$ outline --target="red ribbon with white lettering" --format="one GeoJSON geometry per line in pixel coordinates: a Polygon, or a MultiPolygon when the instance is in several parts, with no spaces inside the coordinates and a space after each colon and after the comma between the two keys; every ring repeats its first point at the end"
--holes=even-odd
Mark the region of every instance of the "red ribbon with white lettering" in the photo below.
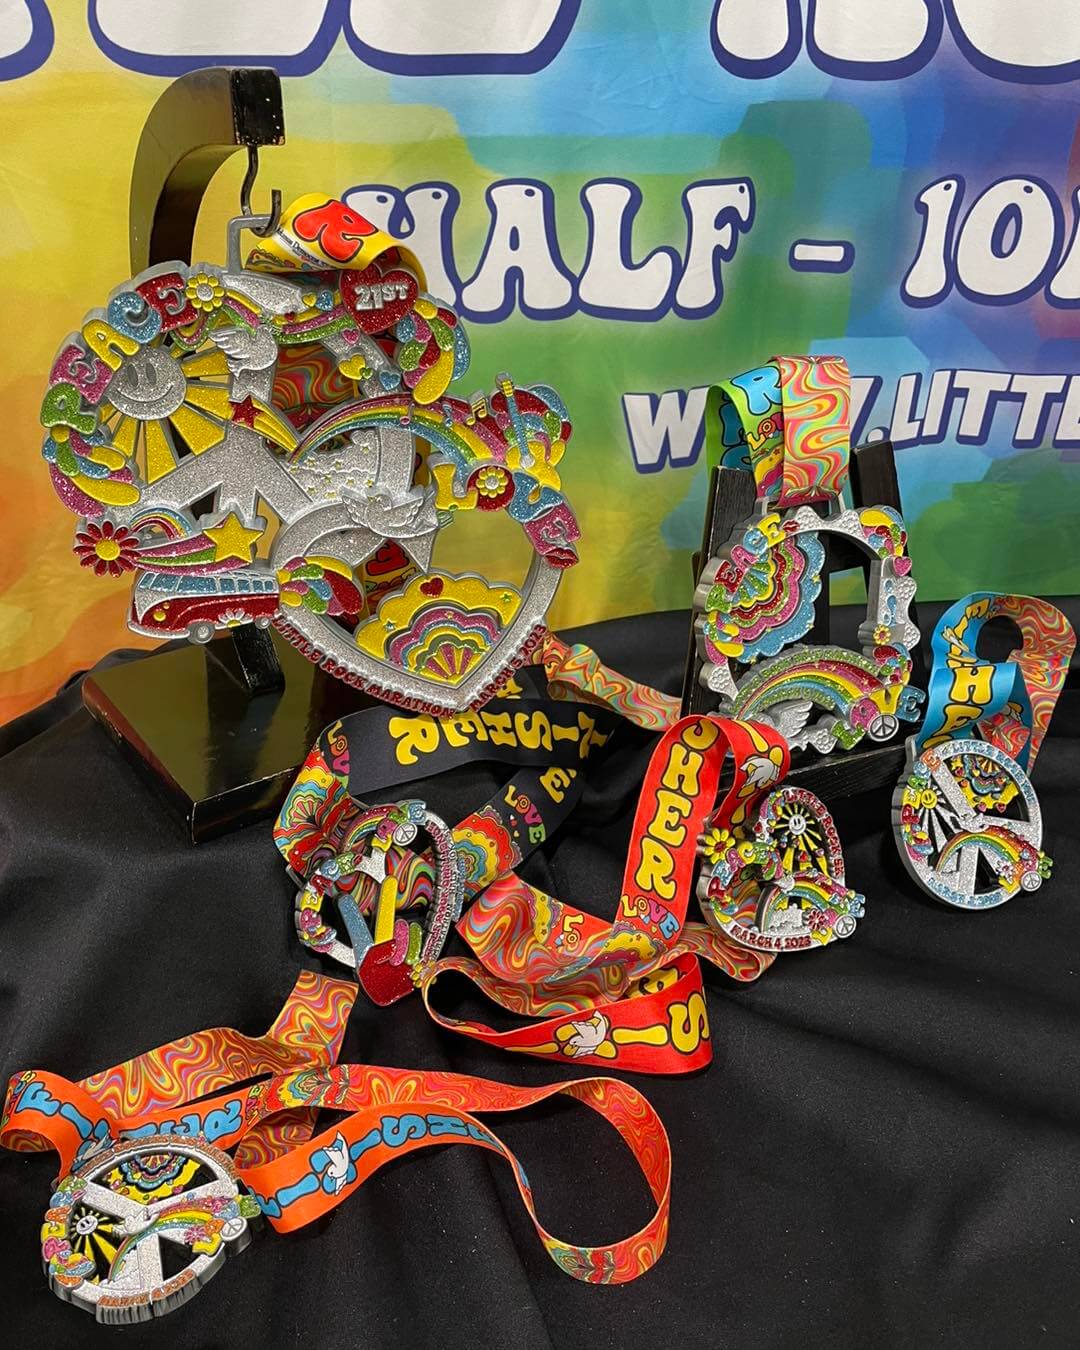
{"type": "Polygon", "coordinates": [[[789,759],[786,743],[773,728],[750,722],[695,716],[682,719],[663,733],[653,754],[639,799],[616,917],[612,923],[550,897],[511,872],[490,886],[461,919],[457,929],[479,959],[452,958],[439,961],[420,973],[420,990],[431,1015],[442,1026],[512,1051],[651,1073],[683,1073],[702,1067],[712,1058],[699,956],[741,980],[755,979],[771,962],[772,956],[739,947],[702,925],[685,923],[700,837],[709,823],[735,829],[748,819],[760,799],[786,775],[789,759]],[[440,973],[460,972],[503,1009],[543,1020],[502,1033],[477,1022],[448,1017],[431,1008],[431,991],[440,973]],[[717,812],[713,812],[722,766],[730,750],[734,766],[734,778],[717,812]]]}

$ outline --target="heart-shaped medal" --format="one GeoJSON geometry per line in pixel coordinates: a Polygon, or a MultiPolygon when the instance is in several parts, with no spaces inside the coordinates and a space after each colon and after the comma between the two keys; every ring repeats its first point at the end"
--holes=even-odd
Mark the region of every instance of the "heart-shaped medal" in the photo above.
{"type": "Polygon", "coordinates": [[[423,291],[423,271],[405,248],[338,202],[287,212],[278,234],[241,266],[238,229],[231,232],[227,265],[172,263],[140,274],[113,294],[59,349],[42,403],[43,451],[57,495],[78,518],[75,556],[99,576],[133,575],[130,627],[146,638],[182,637],[201,644],[238,625],[271,626],[304,657],[347,684],[401,706],[442,716],[480,706],[500,690],[546,635],[546,614],[565,570],[575,562],[579,527],[561,489],[559,466],[572,430],[566,407],[550,385],[524,389],[502,374],[491,394],[462,399],[449,390],[469,370],[469,343],[458,314],[423,291]],[[447,571],[433,556],[443,529],[471,514],[503,513],[522,529],[530,546],[529,570],[516,580],[485,576],[491,545],[484,530],[463,571],[447,571]]]}
{"type": "Polygon", "coordinates": [[[812,792],[794,787],[780,787],[763,801],[751,830],[714,829],[704,836],[701,849],[712,870],[703,870],[697,889],[707,921],[719,932],[747,948],[776,952],[808,950],[851,936],[864,912],[864,897],[846,886],[843,856],[834,821],[824,804],[812,792]]]}
{"type": "Polygon", "coordinates": [[[464,897],[463,875],[452,834],[446,824],[421,801],[411,800],[365,810],[350,823],[337,854],[319,865],[297,896],[295,918],[299,938],[308,946],[356,970],[361,986],[376,1005],[385,1006],[403,997],[414,988],[413,971],[421,965],[437,959],[447,939],[451,925],[460,915],[464,897]],[[435,870],[433,890],[422,919],[407,918],[397,913],[399,893],[412,894],[408,888],[400,888],[397,873],[386,866],[392,846],[402,849],[413,842],[422,827],[431,839],[435,870]],[[323,917],[327,896],[336,899],[350,942],[345,942],[323,917]],[[365,874],[378,884],[377,900],[358,902],[358,880],[365,874]],[[367,919],[374,910],[374,932],[367,919]]]}

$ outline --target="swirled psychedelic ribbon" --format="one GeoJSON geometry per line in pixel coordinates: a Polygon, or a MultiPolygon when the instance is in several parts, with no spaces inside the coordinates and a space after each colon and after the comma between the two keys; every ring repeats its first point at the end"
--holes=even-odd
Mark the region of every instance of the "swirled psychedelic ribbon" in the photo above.
{"type": "MultiPolygon", "coordinates": [[[[254,1076],[320,1068],[335,1063],[358,990],[354,984],[303,970],[266,1035],[253,1038],[231,1028],[212,1028],[181,1038],[70,1085],[82,1106],[80,1120],[62,1112],[56,1128],[63,1128],[61,1156],[65,1171],[79,1153],[99,1146],[108,1122],[175,1110],[177,1106],[254,1076]]],[[[310,1136],[314,1121],[314,1112],[296,1112],[290,1120],[262,1123],[244,1140],[248,1160],[257,1161],[310,1136]]],[[[28,1117],[5,1112],[0,1125],[0,1143],[24,1151],[35,1151],[44,1145],[20,1137],[20,1122],[28,1117]]],[[[12,1078],[12,1089],[21,1076],[12,1078]]]]}
{"type": "Polygon", "coordinates": [[[595,652],[585,644],[569,644],[550,632],[541,642],[533,658],[543,666],[547,677],[549,696],[557,700],[584,702],[611,709],[632,724],[649,731],[662,731],[674,724],[680,714],[680,699],[628,678],[603,663],[595,652]]]}
{"type": "Polygon", "coordinates": [[[766,365],[713,385],[707,397],[705,419],[707,464],[750,470],[754,475],[758,497],[784,509],[840,496],[847,478],[850,447],[850,377],[846,361],[836,356],[773,356],[766,365]]]}
{"type": "Polygon", "coordinates": [[[1031,770],[1047,730],[1052,713],[1068,673],[1077,638],[1065,615],[1048,601],[1034,597],[980,591],[958,601],[942,615],[932,637],[932,665],[925,721],[914,739],[917,752],[973,733],[1005,752],[1026,772],[1031,770]],[[984,624],[997,616],[1012,619],[1022,634],[1022,645],[1004,661],[991,661],[977,655],[977,637],[984,624]]]}
{"type": "MultiPolygon", "coordinates": [[[[503,698],[491,701],[482,709],[443,718],[376,707],[353,714],[325,730],[307,758],[281,810],[274,831],[275,843],[306,889],[296,908],[298,932],[306,945],[346,961],[348,952],[321,918],[328,889],[337,893],[347,925],[356,928],[361,941],[352,945],[358,964],[371,941],[362,916],[375,908],[379,887],[351,855],[348,869],[338,867],[367,793],[441,772],[473,760],[501,760],[522,765],[509,783],[450,832],[462,868],[463,900],[472,900],[482,889],[517,866],[561,825],[583,792],[586,761],[609,740],[616,727],[615,713],[645,729],[659,729],[675,718],[677,701],[611,671],[587,646],[569,646],[550,635],[541,648],[544,665],[522,670],[503,698]],[[538,696],[544,689],[558,701],[538,696]]],[[[430,858],[397,844],[386,852],[386,876],[393,881],[399,910],[430,901],[433,881],[430,858]]],[[[395,923],[393,937],[386,933],[380,953],[394,964],[406,958],[408,925],[395,923]]],[[[403,995],[410,985],[385,969],[387,1002],[403,995]]]]}
{"type": "Polygon", "coordinates": [[[712,1057],[699,956],[739,979],[756,979],[774,957],[740,946],[704,926],[685,923],[699,838],[709,823],[735,829],[747,819],[762,796],[786,775],[789,759],[786,743],[770,726],[695,716],[679,720],[660,738],[649,765],[637,807],[616,917],[613,923],[548,896],[511,872],[492,884],[463,916],[457,929],[479,959],[447,958],[418,973],[424,1003],[439,1025],[511,1051],[650,1073],[683,1073],[705,1066],[712,1057]],[[446,1016],[432,1008],[431,993],[440,974],[460,972],[503,1009],[544,1020],[501,1032],[480,1023],[446,1016]],[[734,764],[733,782],[714,814],[721,769],[729,750],[734,764]]]}
{"type": "MultiPolygon", "coordinates": [[[[310,752],[281,809],[274,828],[274,841],[292,870],[307,881],[324,861],[333,858],[369,794],[440,773],[473,761],[507,762],[519,766],[515,776],[485,804],[469,814],[451,833],[463,864],[466,902],[498,876],[516,866],[559,827],[581,795],[587,763],[607,743],[618,724],[612,711],[529,696],[543,679],[542,671],[524,670],[514,686],[514,695],[492,700],[483,708],[444,718],[375,706],[344,718],[325,729],[310,752]]],[[[403,904],[409,904],[424,861],[403,848],[388,855],[388,873],[396,879],[403,904]]],[[[375,898],[369,878],[359,877],[357,899],[368,906],[375,898]]]]}
{"type": "MultiPolygon", "coordinates": [[[[84,1175],[116,1145],[147,1138],[147,1162],[159,1166],[172,1139],[215,1151],[235,1150],[236,1181],[245,1186],[270,1225],[280,1232],[293,1231],[325,1215],[353,1193],[383,1164],[430,1145],[463,1144],[486,1148],[510,1162],[523,1203],[546,1250],[563,1272],[588,1283],[623,1283],[639,1277],[656,1262],[667,1241],[672,1153],[662,1121],[644,1095],[621,1081],[601,1076],[529,1089],[458,1074],[311,1061],[310,1067],[282,1073],[279,1044],[270,1037],[255,1041],[223,1028],[177,1041],[78,1083],[46,1071],[25,1071],[11,1077],[0,1125],[0,1144],[16,1150],[55,1148],[60,1157],[62,1176],[42,1233],[47,1269],[61,1289],[80,1283],[79,1259],[71,1252],[64,1222],[71,1214],[72,1172],[84,1175]],[[647,1223],[631,1237],[599,1246],[582,1247],[555,1239],[538,1221],[527,1175],[511,1151],[476,1115],[519,1111],[553,1096],[570,1097],[596,1112],[619,1132],[645,1176],[657,1208],[647,1223]],[[321,1108],[350,1114],[313,1138],[296,1139],[270,1129],[269,1122],[311,1116],[321,1108]],[[189,1043],[232,1051],[214,1070],[175,1067],[187,1059],[189,1043]],[[266,1072],[274,1076],[237,1088],[234,1083],[266,1072]],[[206,1098],[204,1091],[231,1086],[206,1098]]],[[[189,1242],[214,1242],[214,1212],[200,1213],[196,1190],[182,1222],[208,1231],[189,1235],[189,1242]]],[[[115,1303],[158,1301],[162,1313],[170,1307],[166,1289],[132,1291],[128,1285],[115,1303]]],[[[346,1007],[351,991],[334,981],[320,981],[331,1002],[346,1007]]]]}

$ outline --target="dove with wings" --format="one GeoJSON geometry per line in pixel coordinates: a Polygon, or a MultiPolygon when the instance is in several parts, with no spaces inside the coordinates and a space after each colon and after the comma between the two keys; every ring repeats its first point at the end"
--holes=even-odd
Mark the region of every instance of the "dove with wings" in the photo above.
{"type": "Polygon", "coordinates": [[[429,568],[438,522],[434,502],[434,493],[432,488],[417,489],[398,495],[384,491],[342,490],[341,497],[350,518],[354,525],[368,530],[379,538],[399,542],[404,550],[421,569],[429,568]]]}
{"type": "Polygon", "coordinates": [[[338,1194],[356,1175],[349,1152],[348,1144],[340,1130],[332,1143],[320,1151],[326,1160],[321,1172],[323,1187],[332,1194],[338,1194]]]}
{"type": "Polygon", "coordinates": [[[273,335],[267,326],[259,325],[253,329],[223,325],[214,331],[214,341],[225,354],[227,366],[233,381],[232,397],[235,402],[250,394],[259,396],[262,392],[250,377],[254,374],[272,369],[278,357],[278,348],[273,335]]]}

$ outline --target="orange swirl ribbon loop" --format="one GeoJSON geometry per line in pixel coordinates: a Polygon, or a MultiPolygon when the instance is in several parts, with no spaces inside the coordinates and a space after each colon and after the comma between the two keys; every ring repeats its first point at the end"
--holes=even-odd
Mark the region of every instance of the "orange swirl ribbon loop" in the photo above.
{"type": "Polygon", "coordinates": [[[55,1292],[110,1322],[138,1320],[172,1310],[211,1276],[228,1243],[238,1251],[249,1219],[260,1212],[278,1232],[294,1231],[334,1209],[384,1163],[430,1145],[465,1144],[488,1149],[510,1162],[523,1202],[546,1250],[565,1273],[589,1283],[626,1283],[649,1270],[666,1247],[672,1155],[663,1123],[638,1090],[616,1079],[598,1077],[528,1089],[452,1073],[332,1064],[356,987],[310,974],[303,976],[267,1037],[252,1039],[229,1029],[202,1031],[77,1083],[37,1069],[12,1076],[0,1126],[0,1143],[15,1150],[56,1148],[63,1168],[42,1227],[42,1254],[55,1292]],[[629,1238],[593,1247],[567,1244],[539,1224],[528,1178],[514,1155],[477,1115],[522,1110],[555,1095],[569,1096],[608,1120],[629,1147],[649,1185],[656,1208],[648,1222],[629,1238]],[[144,1259],[161,1234],[190,1248],[193,1263],[182,1275],[165,1280],[158,1258],[144,1259]],[[298,1117],[310,1122],[319,1108],[348,1114],[315,1137],[293,1138],[267,1126],[298,1117]],[[234,1082],[269,1072],[274,1076],[236,1088],[234,1082]],[[230,1089],[208,1097],[199,1094],[228,1084],[230,1089]]]}
{"type": "Polygon", "coordinates": [[[712,1058],[699,956],[743,981],[758,977],[774,957],[741,947],[705,926],[685,923],[700,836],[709,824],[736,829],[750,816],[761,797],[785,776],[790,758],[783,738],[767,725],[695,716],[679,720],[661,737],[651,759],[639,799],[616,917],[612,923],[556,900],[510,873],[487,888],[461,920],[457,929],[479,959],[449,958],[422,971],[419,985],[429,1012],[440,1025],[506,1050],[651,1073],[684,1073],[703,1067],[712,1058]],[[502,1008],[543,1021],[505,1031],[442,1015],[430,1007],[431,990],[440,973],[459,971],[502,1008]],[[734,779],[718,810],[713,814],[722,765],[730,749],[734,763],[734,779]]]}
{"type": "MultiPolygon", "coordinates": [[[[213,1028],[185,1036],[67,1086],[68,1100],[79,1102],[79,1112],[55,1112],[52,1133],[35,1123],[28,1138],[21,1135],[19,1122],[27,1113],[9,1110],[20,1094],[20,1082],[38,1073],[12,1076],[0,1128],[0,1145],[20,1151],[37,1151],[50,1146],[56,1148],[66,1172],[79,1154],[94,1149],[107,1134],[110,1121],[143,1119],[156,1112],[174,1112],[179,1106],[238,1082],[264,1075],[328,1066],[336,1061],[358,989],[355,984],[302,970],[271,1028],[262,1037],[250,1037],[232,1028],[213,1028]]],[[[311,1136],[315,1113],[307,1112],[259,1126],[245,1141],[246,1156],[252,1161],[275,1154],[285,1146],[311,1136]]]]}
{"type": "Polygon", "coordinates": [[[650,731],[664,731],[679,718],[680,699],[627,677],[604,664],[593,650],[584,644],[570,645],[549,631],[542,640],[533,657],[543,667],[547,678],[549,696],[559,701],[584,702],[612,709],[633,724],[650,731]]]}

